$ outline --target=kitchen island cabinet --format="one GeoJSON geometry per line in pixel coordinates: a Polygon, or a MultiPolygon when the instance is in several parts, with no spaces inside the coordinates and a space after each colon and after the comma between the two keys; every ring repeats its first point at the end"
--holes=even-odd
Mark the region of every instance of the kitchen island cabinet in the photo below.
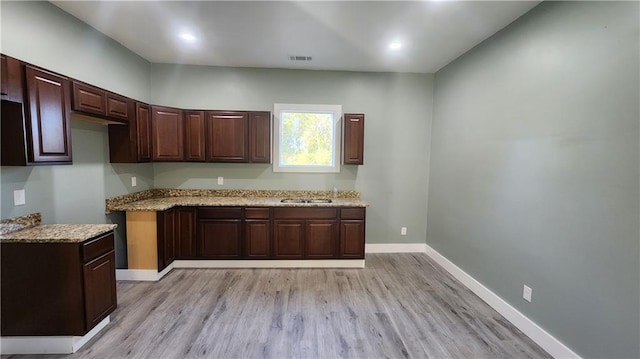
{"type": "Polygon", "coordinates": [[[111,314],[117,307],[113,225],[43,225],[33,228],[0,236],[1,296],[0,309],[2,313],[0,330],[3,337],[8,336],[83,336],[111,314]],[[62,232],[93,232],[87,240],[84,236],[58,238],[62,232]]]}

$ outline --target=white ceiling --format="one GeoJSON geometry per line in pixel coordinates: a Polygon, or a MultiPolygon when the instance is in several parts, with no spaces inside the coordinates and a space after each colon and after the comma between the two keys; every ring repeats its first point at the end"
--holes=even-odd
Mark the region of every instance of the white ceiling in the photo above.
{"type": "Polygon", "coordinates": [[[282,1],[51,1],[58,7],[100,31],[151,62],[246,67],[286,68],[433,73],[533,8],[541,1],[282,1]],[[180,31],[190,31],[199,39],[193,44],[185,44],[177,37],[180,31]],[[290,55],[312,56],[312,62],[293,62],[288,59],[290,55]],[[388,43],[394,40],[402,41],[403,47],[395,52],[388,49],[388,43]]]}

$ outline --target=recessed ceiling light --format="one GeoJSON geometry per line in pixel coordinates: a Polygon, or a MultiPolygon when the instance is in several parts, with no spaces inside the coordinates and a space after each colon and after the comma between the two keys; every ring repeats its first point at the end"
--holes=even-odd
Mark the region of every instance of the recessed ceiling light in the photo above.
{"type": "Polygon", "coordinates": [[[388,48],[391,50],[398,50],[402,47],[402,43],[399,41],[394,41],[390,43],[389,42],[388,48]]]}
{"type": "Polygon", "coordinates": [[[180,33],[178,36],[180,39],[186,43],[193,43],[197,40],[194,34],[188,33],[184,32],[186,33],[180,33]]]}

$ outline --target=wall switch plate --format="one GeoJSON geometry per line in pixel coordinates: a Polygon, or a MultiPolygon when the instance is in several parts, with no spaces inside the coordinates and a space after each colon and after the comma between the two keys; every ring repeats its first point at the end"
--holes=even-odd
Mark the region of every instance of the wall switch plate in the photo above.
{"type": "Polygon", "coordinates": [[[401,227],[401,235],[405,236],[406,234],[407,236],[407,227],[401,227]]]}
{"type": "Polygon", "coordinates": [[[131,178],[131,185],[132,187],[136,187],[137,185],[137,179],[135,176],[131,178]]]}
{"type": "Polygon", "coordinates": [[[224,181],[224,178],[221,176],[219,176],[217,180],[218,185],[223,185],[224,181]]]}
{"type": "Polygon", "coordinates": [[[25,190],[23,189],[19,190],[14,190],[14,205],[16,206],[21,205],[25,205],[26,203],[25,190]]]}
{"type": "Polygon", "coordinates": [[[526,285],[524,285],[523,288],[523,299],[527,301],[527,302],[531,302],[532,294],[532,289],[526,285]]]}

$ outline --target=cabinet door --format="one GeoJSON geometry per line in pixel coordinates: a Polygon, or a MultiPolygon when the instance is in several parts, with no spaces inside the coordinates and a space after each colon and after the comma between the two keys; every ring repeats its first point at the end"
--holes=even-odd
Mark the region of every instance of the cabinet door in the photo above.
{"type": "Polygon", "coordinates": [[[111,118],[120,120],[124,122],[130,122],[131,112],[132,107],[131,104],[132,100],[120,95],[108,92],[106,94],[106,116],[111,118]]]}
{"type": "Polygon", "coordinates": [[[274,254],[274,258],[279,259],[302,259],[304,255],[304,221],[298,220],[277,220],[273,222],[274,228],[273,234],[274,254]]]}
{"type": "Polygon", "coordinates": [[[340,257],[345,258],[364,259],[365,237],[365,220],[341,220],[340,225],[340,257]]]}
{"type": "Polygon", "coordinates": [[[182,111],[178,109],[154,106],[152,106],[152,129],[153,161],[182,161],[184,158],[184,125],[182,111]]]}
{"type": "Polygon", "coordinates": [[[115,272],[115,256],[114,251],[110,251],[83,266],[84,298],[85,309],[86,331],[90,330],[117,307],[116,285],[115,272]]]}
{"type": "Polygon", "coordinates": [[[128,163],[147,162],[151,160],[151,151],[150,135],[151,131],[150,110],[149,106],[145,104],[137,102],[133,104],[129,104],[133,117],[131,117],[128,125],[108,125],[109,139],[109,154],[111,163],[128,163]]]}
{"type": "Polygon", "coordinates": [[[343,160],[344,164],[351,164],[362,165],[364,162],[364,114],[344,114],[344,133],[343,160]]]}
{"type": "Polygon", "coordinates": [[[1,65],[1,73],[0,78],[1,88],[0,90],[2,99],[14,102],[23,103],[24,101],[24,77],[23,66],[19,60],[5,55],[0,55],[1,65]]]}
{"type": "Polygon", "coordinates": [[[215,162],[249,162],[248,143],[248,116],[246,112],[226,112],[216,111],[207,113],[207,160],[215,162]]]}
{"type": "Polygon", "coordinates": [[[241,220],[237,219],[200,219],[198,222],[198,258],[240,258],[242,254],[241,245],[241,220]]]}
{"type": "Polygon", "coordinates": [[[72,106],[73,110],[88,113],[105,116],[106,100],[106,94],[104,90],[79,82],[73,81],[72,87],[73,95],[73,99],[72,106]]]}
{"type": "Polygon", "coordinates": [[[136,120],[136,135],[135,140],[137,144],[138,161],[145,162],[151,161],[152,157],[151,126],[151,110],[149,105],[137,102],[135,106],[136,120]]]}
{"type": "Polygon", "coordinates": [[[160,272],[166,268],[175,259],[176,231],[176,209],[170,209],[162,212],[157,212],[157,242],[158,272],[160,272]]]}
{"type": "Polygon", "coordinates": [[[185,114],[185,131],[186,135],[185,140],[185,161],[205,161],[205,116],[203,111],[187,111],[185,114]]]}
{"type": "Polygon", "coordinates": [[[29,121],[27,121],[29,137],[28,146],[28,152],[29,162],[35,163],[60,162],[72,163],[71,140],[70,111],[71,105],[69,79],[30,66],[26,66],[27,90],[29,109],[29,121]]]}
{"type": "Polygon", "coordinates": [[[182,208],[177,210],[176,245],[176,259],[192,259],[196,257],[196,228],[195,230],[196,220],[195,209],[191,208],[182,208]]]}
{"type": "Polygon", "coordinates": [[[250,162],[257,163],[270,163],[271,159],[271,112],[250,112],[249,142],[250,162]]]}
{"type": "Polygon", "coordinates": [[[271,228],[269,220],[245,220],[245,241],[246,257],[251,258],[268,258],[271,254],[271,228]]]}
{"type": "Polygon", "coordinates": [[[306,258],[335,258],[337,253],[337,220],[308,220],[305,227],[306,231],[305,250],[306,258]]]}

